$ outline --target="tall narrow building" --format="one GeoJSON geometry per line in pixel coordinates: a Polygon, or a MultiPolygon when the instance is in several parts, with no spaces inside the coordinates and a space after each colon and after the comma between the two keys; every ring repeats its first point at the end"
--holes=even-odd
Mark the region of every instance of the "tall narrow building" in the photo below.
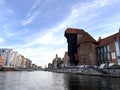
{"type": "Polygon", "coordinates": [[[96,52],[96,45],[97,43],[95,39],[82,29],[71,28],[67,28],[65,32],[65,37],[67,38],[68,48],[68,54],[70,58],[70,61],[71,65],[79,65],[77,64],[82,65],[97,65],[96,52]]]}
{"type": "Polygon", "coordinates": [[[10,56],[13,49],[1,48],[0,49],[0,56],[1,54],[4,58],[4,66],[9,66],[11,57],[10,56]]]}

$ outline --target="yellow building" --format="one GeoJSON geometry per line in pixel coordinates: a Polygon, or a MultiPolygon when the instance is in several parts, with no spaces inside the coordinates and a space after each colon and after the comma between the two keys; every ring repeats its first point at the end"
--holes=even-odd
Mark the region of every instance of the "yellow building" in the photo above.
{"type": "Polygon", "coordinates": [[[4,65],[4,57],[2,56],[0,56],[0,67],[3,67],[4,65]]]}

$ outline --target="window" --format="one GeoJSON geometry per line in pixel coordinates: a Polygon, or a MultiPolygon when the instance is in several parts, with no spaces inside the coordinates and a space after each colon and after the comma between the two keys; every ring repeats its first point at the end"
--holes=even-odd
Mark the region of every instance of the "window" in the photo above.
{"type": "Polygon", "coordinates": [[[115,46],[117,57],[119,66],[120,64],[120,57],[119,59],[120,55],[119,48],[119,44],[118,39],[115,39],[115,46]]]}
{"type": "Polygon", "coordinates": [[[107,52],[110,52],[110,48],[108,44],[106,47],[107,47],[107,52]]]}
{"type": "Polygon", "coordinates": [[[103,55],[101,53],[101,60],[103,63],[103,55]]]}
{"type": "Polygon", "coordinates": [[[100,53],[100,48],[97,49],[98,53],[99,55],[100,53]]]}
{"type": "Polygon", "coordinates": [[[104,45],[106,46],[100,47],[97,49],[98,55],[98,61],[99,65],[103,63],[110,63],[111,61],[110,53],[110,49],[109,45],[104,45]]]}
{"type": "Polygon", "coordinates": [[[104,61],[108,60],[107,59],[107,56],[105,52],[104,54],[104,61]]]}
{"type": "Polygon", "coordinates": [[[110,60],[110,53],[107,53],[107,56],[109,62],[110,60]]]}
{"type": "Polygon", "coordinates": [[[106,54],[106,46],[104,46],[104,51],[106,54]]]}
{"type": "Polygon", "coordinates": [[[3,53],[6,51],[2,50],[3,53]]]}
{"type": "Polygon", "coordinates": [[[103,47],[101,47],[101,53],[103,53],[103,47]]]}

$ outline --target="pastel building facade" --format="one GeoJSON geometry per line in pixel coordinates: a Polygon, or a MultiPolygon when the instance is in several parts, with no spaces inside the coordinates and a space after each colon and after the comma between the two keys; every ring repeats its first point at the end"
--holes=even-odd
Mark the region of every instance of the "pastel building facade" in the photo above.
{"type": "Polygon", "coordinates": [[[9,67],[22,68],[31,68],[32,66],[32,61],[26,58],[22,55],[17,52],[18,51],[13,51],[13,49],[1,48],[0,49],[0,65],[2,66],[4,66],[7,67],[5,66],[9,67]]]}
{"type": "Polygon", "coordinates": [[[9,66],[18,67],[20,67],[20,61],[19,57],[20,57],[18,52],[16,51],[12,51],[11,56],[10,62],[9,66]]]}
{"type": "Polygon", "coordinates": [[[4,65],[4,58],[1,54],[0,56],[0,67],[3,67],[4,65]]]}
{"type": "Polygon", "coordinates": [[[9,66],[10,60],[11,56],[10,58],[10,55],[12,51],[12,49],[1,48],[0,51],[0,55],[4,57],[4,66],[9,66]]]}
{"type": "Polygon", "coordinates": [[[32,61],[26,58],[26,68],[32,68],[32,61]]]}

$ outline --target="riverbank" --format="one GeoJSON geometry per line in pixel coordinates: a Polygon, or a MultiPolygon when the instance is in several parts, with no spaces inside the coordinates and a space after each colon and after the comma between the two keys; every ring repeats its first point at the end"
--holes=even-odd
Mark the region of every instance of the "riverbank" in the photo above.
{"type": "Polygon", "coordinates": [[[17,71],[15,68],[11,67],[0,67],[0,71],[17,71]]]}
{"type": "Polygon", "coordinates": [[[111,68],[107,69],[107,68],[105,69],[101,69],[92,67],[82,68],[78,66],[79,67],[70,66],[68,67],[67,67],[59,69],[46,69],[46,71],[54,72],[59,73],[63,73],[76,74],[83,75],[96,76],[109,77],[120,77],[120,69],[111,69],[113,68],[109,69],[111,68]]]}
{"type": "Polygon", "coordinates": [[[8,67],[0,67],[0,71],[33,71],[40,70],[42,69],[30,68],[20,68],[8,67]]]}

